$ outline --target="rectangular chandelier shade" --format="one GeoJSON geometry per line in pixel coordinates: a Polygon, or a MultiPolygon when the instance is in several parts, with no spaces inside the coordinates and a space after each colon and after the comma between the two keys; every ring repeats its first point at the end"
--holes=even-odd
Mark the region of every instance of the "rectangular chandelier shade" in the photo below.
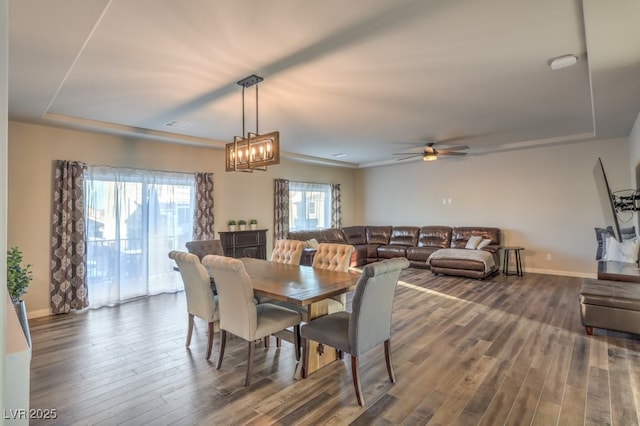
{"type": "Polygon", "coordinates": [[[266,166],[280,164],[279,141],[279,132],[275,131],[267,134],[261,135],[253,133],[248,133],[246,138],[236,136],[233,142],[226,144],[226,171],[242,171],[251,172],[254,170],[266,170],[266,166]]]}

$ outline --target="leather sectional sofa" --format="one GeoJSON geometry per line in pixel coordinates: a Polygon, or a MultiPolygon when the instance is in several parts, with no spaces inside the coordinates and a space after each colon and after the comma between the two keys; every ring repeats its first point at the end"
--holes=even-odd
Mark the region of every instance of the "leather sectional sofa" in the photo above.
{"type": "MultiPolygon", "coordinates": [[[[314,239],[319,242],[338,243],[354,245],[355,249],[351,262],[351,266],[360,266],[380,260],[397,257],[406,257],[414,267],[428,267],[427,260],[430,255],[437,250],[445,248],[465,248],[470,237],[475,236],[491,239],[491,243],[483,249],[491,253],[494,257],[496,268],[500,265],[498,254],[500,243],[500,228],[482,227],[414,226],[350,226],[341,228],[333,228],[309,231],[290,231],[288,238],[298,240],[307,241],[314,239]]],[[[441,273],[479,278],[485,278],[487,274],[483,271],[478,271],[478,265],[463,259],[450,261],[441,267],[432,267],[433,273],[441,273]]],[[[301,261],[302,264],[310,265],[315,251],[311,248],[306,248],[301,261]]]]}

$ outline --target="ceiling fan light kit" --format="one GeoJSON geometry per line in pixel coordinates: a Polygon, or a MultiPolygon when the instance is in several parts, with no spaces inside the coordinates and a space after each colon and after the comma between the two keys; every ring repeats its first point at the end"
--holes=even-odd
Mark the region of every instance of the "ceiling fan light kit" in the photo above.
{"type": "Polygon", "coordinates": [[[438,159],[437,155],[433,153],[425,153],[423,156],[422,160],[425,161],[433,161],[438,159]]]}

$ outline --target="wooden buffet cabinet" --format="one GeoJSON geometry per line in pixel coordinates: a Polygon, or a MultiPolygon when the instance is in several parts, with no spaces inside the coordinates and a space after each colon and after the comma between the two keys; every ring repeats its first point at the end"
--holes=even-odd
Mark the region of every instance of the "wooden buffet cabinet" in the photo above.
{"type": "Polygon", "coordinates": [[[221,241],[224,251],[224,255],[228,257],[239,258],[247,257],[266,260],[266,237],[267,229],[255,229],[257,230],[229,231],[219,232],[221,241]]]}

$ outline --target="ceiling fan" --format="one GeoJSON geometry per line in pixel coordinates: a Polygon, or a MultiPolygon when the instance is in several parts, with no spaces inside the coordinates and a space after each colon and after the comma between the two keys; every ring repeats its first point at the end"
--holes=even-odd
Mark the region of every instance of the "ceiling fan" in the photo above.
{"type": "Polygon", "coordinates": [[[423,161],[430,161],[437,160],[439,155],[463,156],[468,154],[465,152],[459,152],[470,148],[467,146],[457,146],[444,149],[438,150],[434,147],[435,143],[431,142],[425,145],[423,152],[415,153],[393,153],[393,155],[402,155],[405,157],[397,159],[397,161],[401,161],[420,156],[422,157],[423,161]]]}

